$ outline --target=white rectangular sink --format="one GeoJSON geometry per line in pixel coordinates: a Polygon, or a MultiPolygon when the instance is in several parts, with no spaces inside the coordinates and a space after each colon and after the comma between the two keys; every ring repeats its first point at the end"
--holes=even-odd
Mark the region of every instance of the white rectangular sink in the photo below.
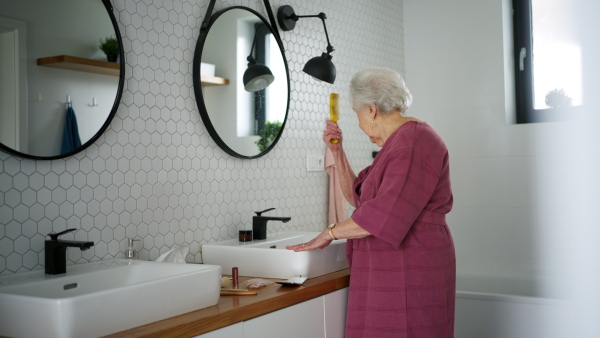
{"type": "Polygon", "coordinates": [[[268,235],[266,240],[256,240],[249,242],[241,242],[237,239],[205,244],[202,245],[202,258],[204,263],[220,265],[224,274],[231,274],[232,267],[238,267],[239,275],[244,276],[287,279],[291,277],[300,275],[312,278],[348,268],[345,252],[346,240],[333,241],[328,247],[310,251],[296,252],[286,249],[286,246],[308,242],[319,234],[319,232],[283,232],[268,235]]]}
{"type": "Polygon", "coordinates": [[[129,329],[214,305],[219,301],[221,267],[213,265],[164,263],[119,259],[69,266],[65,275],[47,275],[42,271],[33,271],[0,278],[0,336],[19,337],[97,337],[129,329]]]}

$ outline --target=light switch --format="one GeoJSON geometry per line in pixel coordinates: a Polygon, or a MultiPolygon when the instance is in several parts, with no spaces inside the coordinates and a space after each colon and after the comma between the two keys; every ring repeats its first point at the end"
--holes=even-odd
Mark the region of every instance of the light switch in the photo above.
{"type": "Polygon", "coordinates": [[[312,154],[308,154],[307,157],[307,171],[323,171],[324,169],[324,156],[312,154]]]}

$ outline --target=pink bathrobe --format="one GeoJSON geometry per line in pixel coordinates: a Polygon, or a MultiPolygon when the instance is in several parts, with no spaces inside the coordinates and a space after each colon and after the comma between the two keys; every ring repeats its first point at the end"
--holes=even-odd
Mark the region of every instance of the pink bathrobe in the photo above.
{"type": "Polygon", "coordinates": [[[346,329],[346,337],[440,338],[453,337],[455,297],[455,257],[453,241],[444,217],[452,208],[453,199],[450,185],[448,151],[443,141],[428,124],[411,121],[403,125],[390,136],[372,164],[360,173],[354,185],[354,196],[356,209],[352,216],[353,220],[373,235],[364,238],[347,240],[347,256],[350,267],[350,285],[346,329]]]}

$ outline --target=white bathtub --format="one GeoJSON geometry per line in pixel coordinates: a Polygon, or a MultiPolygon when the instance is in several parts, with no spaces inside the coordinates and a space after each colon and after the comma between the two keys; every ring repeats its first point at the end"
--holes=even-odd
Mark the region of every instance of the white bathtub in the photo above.
{"type": "Polygon", "coordinates": [[[455,338],[535,338],[539,337],[548,338],[560,338],[569,337],[567,326],[568,311],[566,302],[547,298],[536,297],[535,286],[532,281],[457,277],[457,285],[455,338]]]}

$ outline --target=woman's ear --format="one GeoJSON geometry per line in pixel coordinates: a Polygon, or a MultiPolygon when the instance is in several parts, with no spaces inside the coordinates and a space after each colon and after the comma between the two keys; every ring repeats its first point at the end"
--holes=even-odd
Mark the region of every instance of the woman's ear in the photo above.
{"type": "Polygon", "coordinates": [[[378,109],[375,105],[371,104],[368,105],[369,109],[368,112],[370,120],[373,121],[377,118],[378,114],[378,109]]]}

